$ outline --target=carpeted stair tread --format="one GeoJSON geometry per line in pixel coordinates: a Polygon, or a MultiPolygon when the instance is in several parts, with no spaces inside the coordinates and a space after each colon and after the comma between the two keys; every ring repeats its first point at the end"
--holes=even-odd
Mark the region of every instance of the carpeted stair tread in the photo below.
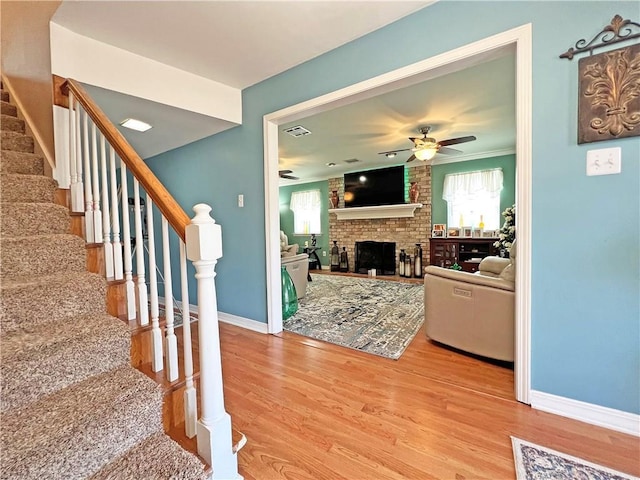
{"type": "Polygon", "coordinates": [[[68,318],[88,314],[103,314],[106,309],[106,299],[107,287],[106,280],[100,275],[87,272],[65,272],[38,277],[3,280],[0,284],[0,327],[3,334],[18,329],[30,328],[35,324],[59,321],[66,321],[68,318]]]}
{"type": "Polygon", "coordinates": [[[0,113],[3,114],[12,116],[16,117],[17,115],[17,108],[16,106],[11,104],[7,101],[2,100],[1,102],[0,100],[0,113]]]}
{"type": "Polygon", "coordinates": [[[61,479],[86,478],[97,472],[114,458],[120,456],[152,434],[163,430],[159,413],[162,403],[162,389],[152,380],[130,366],[121,366],[103,374],[95,376],[49,395],[21,409],[15,409],[0,417],[2,425],[0,447],[2,451],[0,466],[3,478],[32,479],[57,478],[61,479]]]}
{"type": "Polygon", "coordinates": [[[3,335],[0,340],[0,370],[2,381],[0,398],[1,402],[0,412],[5,412],[10,409],[24,406],[56,391],[95,375],[103,373],[121,365],[128,365],[130,361],[130,329],[125,323],[107,314],[73,317],[64,322],[51,322],[3,335]]]}
{"type": "Polygon", "coordinates": [[[44,176],[44,159],[40,156],[36,154],[4,150],[0,152],[0,173],[37,175],[44,176]]]}
{"type": "Polygon", "coordinates": [[[9,202],[0,204],[0,236],[15,236],[38,235],[69,233],[71,222],[68,208],[61,205],[45,203],[30,203],[9,202]]]}
{"type": "Polygon", "coordinates": [[[5,279],[18,276],[23,277],[27,276],[46,275],[58,272],[81,272],[86,270],[86,252],[85,241],[76,235],[70,234],[49,234],[33,236],[13,237],[1,237],[0,242],[1,249],[0,278],[5,279]]]}
{"type": "Polygon", "coordinates": [[[187,452],[168,436],[162,433],[156,433],[134,447],[124,455],[109,464],[92,476],[90,480],[152,479],[193,480],[203,480],[207,478],[203,463],[194,455],[187,452]]]}
{"type": "Polygon", "coordinates": [[[18,119],[17,117],[4,114],[0,116],[0,129],[6,131],[12,131],[17,132],[23,134],[25,133],[25,124],[24,120],[18,119]]]}
{"type": "Polygon", "coordinates": [[[34,153],[34,141],[31,136],[16,132],[2,130],[0,133],[1,150],[19,151],[21,152],[34,153]]]}
{"type": "Polygon", "coordinates": [[[39,175],[11,174],[0,174],[0,202],[6,202],[39,203],[53,203],[55,193],[57,186],[57,182],[50,178],[39,175]]]}
{"type": "Polygon", "coordinates": [[[9,102],[9,93],[3,90],[4,91],[0,91],[0,100],[4,102],[9,102]]]}

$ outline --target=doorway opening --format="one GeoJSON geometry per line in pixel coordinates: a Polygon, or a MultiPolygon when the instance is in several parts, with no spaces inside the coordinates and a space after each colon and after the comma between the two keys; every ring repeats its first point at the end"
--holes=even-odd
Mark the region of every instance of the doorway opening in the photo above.
{"type": "Polygon", "coordinates": [[[279,243],[278,152],[278,126],[338,107],[421,82],[456,71],[461,70],[504,54],[505,48],[516,52],[516,217],[518,221],[518,268],[516,274],[516,309],[514,374],[515,380],[515,398],[522,403],[530,403],[531,262],[531,171],[532,167],[531,134],[532,101],[531,82],[532,55],[531,50],[531,25],[527,24],[495,35],[376,77],[266,115],[263,121],[264,134],[265,218],[268,332],[273,334],[282,332],[281,292],[279,243]]]}

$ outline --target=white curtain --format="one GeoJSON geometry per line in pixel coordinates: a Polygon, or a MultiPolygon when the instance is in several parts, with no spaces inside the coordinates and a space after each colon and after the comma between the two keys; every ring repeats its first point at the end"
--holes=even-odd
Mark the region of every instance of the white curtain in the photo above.
{"type": "Polygon", "coordinates": [[[321,199],[319,190],[309,190],[307,191],[292,192],[290,203],[290,208],[294,213],[294,234],[321,234],[321,199]]]}
{"type": "Polygon", "coordinates": [[[486,231],[500,228],[500,193],[503,188],[503,173],[501,168],[469,172],[455,174],[447,174],[444,179],[443,198],[448,204],[448,226],[469,226],[478,227],[482,222],[486,231]]]}

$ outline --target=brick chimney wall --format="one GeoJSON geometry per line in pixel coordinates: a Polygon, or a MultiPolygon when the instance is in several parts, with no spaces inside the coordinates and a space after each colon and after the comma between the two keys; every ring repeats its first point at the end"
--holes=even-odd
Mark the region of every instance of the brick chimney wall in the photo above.
{"type": "MultiPolygon", "coordinates": [[[[413,255],[416,243],[421,243],[423,251],[422,265],[427,266],[429,257],[429,239],[431,232],[431,165],[420,164],[414,167],[409,168],[407,185],[405,187],[405,198],[408,198],[409,181],[418,181],[419,191],[418,203],[422,203],[424,207],[416,209],[412,218],[393,218],[371,219],[345,220],[338,221],[335,214],[329,214],[329,245],[333,247],[333,241],[337,240],[341,252],[345,246],[348,253],[349,263],[349,270],[353,273],[355,265],[355,241],[365,241],[396,242],[396,274],[397,272],[397,261],[401,248],[413,255]]],[[[344,182],[342,177],[329,179],[329,195],[334,190],[338,191],[340,202],[340,208],[344,208],[344,182]]]]}

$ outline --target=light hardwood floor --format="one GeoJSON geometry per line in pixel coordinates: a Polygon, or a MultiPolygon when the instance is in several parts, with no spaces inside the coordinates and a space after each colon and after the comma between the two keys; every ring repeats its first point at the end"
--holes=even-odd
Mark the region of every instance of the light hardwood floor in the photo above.
{"type": "Polygon", "coordinates": [[[514,479],[515,475],[510,435],[636,475],[640,475],[640,439],[630,436],[535,410],[513,400],[513,371],[433,345],[420,331],[401,358],[395,361],[317,341],[286,332],[278,336],[260,334],[225,324],[220,324],[226,406],[235,426],[246,435],[248,443],[239,453],[239,470],[246,480],[291,479],[514,479]]]}

